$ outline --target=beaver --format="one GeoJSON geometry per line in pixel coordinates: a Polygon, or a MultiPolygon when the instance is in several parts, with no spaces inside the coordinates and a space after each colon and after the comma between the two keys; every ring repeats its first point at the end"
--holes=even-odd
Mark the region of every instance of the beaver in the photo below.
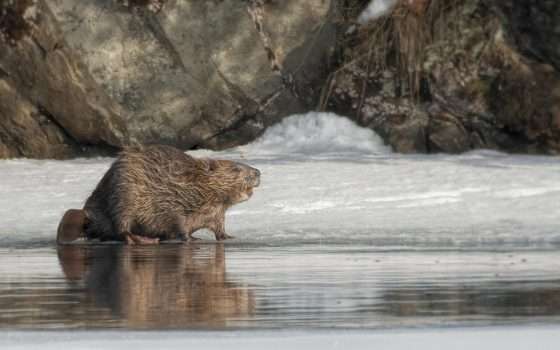
{"type": "Polygon", "coordinates": [[[225,211],[235,204],[248,200],[252,195],[254,187],[258,187],[260,183],[260,170],[238,162],[205,158],[195,158],[172,146],[152,145],[127,148],[120,153],[87,200],[82,210],[76,209],[69,209],[61,220],[57,235],[57,241],[62,244],[79,238],[123,241],[129,244],[151,244],[170,239],[197,240],[191,235],[197,230],[204,228],[212,230],[218,241],[231,238],[225,231],[225,211]]]}

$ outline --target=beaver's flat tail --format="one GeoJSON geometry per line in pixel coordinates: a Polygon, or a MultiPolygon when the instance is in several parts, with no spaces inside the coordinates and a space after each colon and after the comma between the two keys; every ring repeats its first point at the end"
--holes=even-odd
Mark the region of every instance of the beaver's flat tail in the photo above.
{"type": "Polygon", "coordinates": [[[85,230],[86,225],[88,221],[85,211],[81,209],[70,209],[65,212],[59,224],[57,231],[57,243],[60,244],[70,243],[78,239],[86,237],[85,230]]]}

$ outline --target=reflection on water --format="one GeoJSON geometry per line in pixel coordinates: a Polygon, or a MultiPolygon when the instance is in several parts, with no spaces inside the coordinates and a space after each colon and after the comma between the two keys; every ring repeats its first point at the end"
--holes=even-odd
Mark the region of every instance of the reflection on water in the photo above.
{"type": "Polygon", "coordinates": [[[179,327],[200,328],[222,328],[227,326],[229,319],[245,319],[254,312],[254,295],[248,288],[228,281],[226,274],[225,256],[223,244],[210,245],[174,245],[155,247],[99,246],[95,247],[79,246],[66,246],[58,248],[58,259],[67,285],[62,288],[60,280],[54,280],[53,287],[35,288],[38,283],[47,282],[41,279],[36,282],[10,284],[10,289],[1,288],[0,296],[0,309],[6,311],[0,321],[1,326],[63,325],[68,326],[149,328],[175,328],[179,327]]]}
{"type": "Polygon", "coordinates": [[[248,289],[227,281],[224,245],[209,245],[163,246],[158,248],[157,254],[153,254],[153,247],[104,247],[96,249],[86,249],[82,247],[59,247],[58,256],[64,273],[69,281],[83,282],[88,300],[98,307],[108,309],[122,320],[127,327],[142,327],[159,328],[188,326],[192,327],[225,327],[229,319],[245,318],[254,312],[254,294],[248,289]]]}
{"type": "Polygon", "coordinates": [[[75,246],[35,249],[0,249],[0,328],[83,328],[194,329],[316,327],[371,328],[413,326],[468,325],[478,326],[515,323],[560,323],[560,260],[555,252],[523,251],[509,253],[475,252],[407,252],[377,251],[355,246],[302,246],[276,247],[211,244],[163,245],[158,247],[96,246],[75,246]]]}

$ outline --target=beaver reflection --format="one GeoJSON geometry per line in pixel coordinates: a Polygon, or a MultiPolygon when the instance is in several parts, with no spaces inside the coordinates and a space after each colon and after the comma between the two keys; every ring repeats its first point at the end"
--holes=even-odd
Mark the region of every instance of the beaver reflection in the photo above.
{"type": "Polygon", "coordinates": [[[85,284],[88,303],[93,303],[95,307],[108,308],[122,320],[125,326],[134,328],[161,327],[207,327],[220,328],[227,325],[229,320],[241,321],[254,314],[255,304],[253,292],[246,287],[228,281],[226,274],[224,245],[164,245],[159,247],[99,246],[95,247],[61,246],[58,252],[59,259],[66,278],[73,283],[85,284]]]}

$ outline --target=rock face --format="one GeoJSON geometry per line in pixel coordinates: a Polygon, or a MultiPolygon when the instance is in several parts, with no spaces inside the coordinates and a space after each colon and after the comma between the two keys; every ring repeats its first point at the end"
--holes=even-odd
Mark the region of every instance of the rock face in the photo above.
{"type": "Polygon", "coordinates": [[[316,88],[325,77],[328,49],[334,45],[334,26],[329,21],[330,1],[321,0],[305,1],[240,1],[236,0],[216,1],[154,1],[52,0],[51,5],[69,43],[81,56],[97,81],[125,110],[125,116],[130,133],[141,143],[166,143],[185,148],[201,147],[220,148],[232,146],[251,140],[267,126],[288,114],[313,108],[318,92],[316,88]]]}
{"type": "Polygon", "coordinates": [[[41,110],[28,99],[20,94],[14,87],[4,80],[0,80],[0,134],[0,158],[29,157],[35,157],[58,158],[72,155],[78,149],[78,145],[56,124],[52,122],[47,112],[41,110]]]}
{"type": "Polygon", "coordinates": [[[458,153],[482,147],[512,152],[560,154],[560,2],[553,0],[399,0],[390,13],[368,24],[357,26],[356,19],[368,0],[207,0],[42,0],[0,1],[0,157],[70,157],[93,151],[113,151],[130,143],[162,143],[184,148],[226,148],[249,142],[284,116],[316,109],[335,111],[375,130],[397,152],[443,152],[458,153]]]}
{"type": "Polygon", "coordinates": [[[496,2],[509,31],[513,40],[521,52],[539,61],[548,62],[558,70],[560,67],[560,33],[560,2],[553,0],[526,0],[522,1],[506,0],[496,2]]]}
{"type": "Polygon", "coordinates": [[[0,157],[63,157],[81,154],[84,146],[92,146],[95,150],[118,148],[131,142],[171,144],[186,149],[199,147],[220,148],[238,145],[252,140],[268,126],[284,116],[314,108],[321,84],[328,73],[328,61],[336,36],[332,19],[333,7],[330,0],[297,1],[229,0],[224,1],[108,0],[25,0],[1,2],[0,28],[6,35],[0,37],[0,89],[5,92],[0,110],[0,157]],[[11,95],[18,96],[14,105],[7,100],[11,95]]]}
{"type": "Polygon", "coordinates": [[[331,92],[323,102],[323,106],[343,114],[349,115],[362,125],[371,127],[383,136],[394,149],[400,152],[442,152],[457,153],[479,148],[487,148],[526,153],[560,153],[560,26],[560,4],[556,1],[494,1],[469,0],[457,1],[435,0],[400,1],[391,14],[365,26],[346,37],[344,41],[353,43],[346,50],[346,61],[331,77],[331,92]]]}

